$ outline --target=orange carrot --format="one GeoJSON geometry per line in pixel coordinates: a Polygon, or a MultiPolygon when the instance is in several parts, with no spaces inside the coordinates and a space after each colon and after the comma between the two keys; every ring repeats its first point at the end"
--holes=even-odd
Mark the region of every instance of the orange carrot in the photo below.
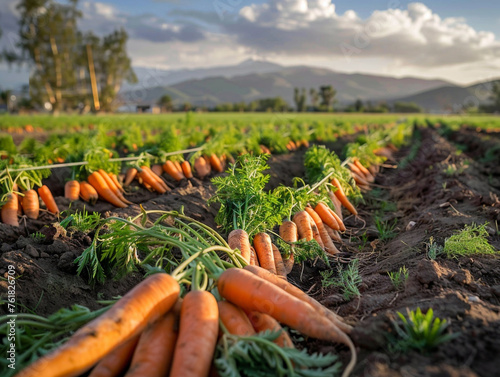
{"type": "Polygon", "coordinates": [[[230,334],[241,336],[250,336],[255,334],[255,331],[249,319],[246,315],[244,311],[240,308],[226,301],[219,301],[218,304],[219,316],[221,321],[230,334]]]}
{"type": "Polygon", "coordinates": [[[254,265],[260,266],[257,255],[253,246],[250,246],[250,260],[249,264],[254,265]]]}
{"type": "Polygon", "coordinates": [[[80,184],[79,182],[75,180],[70,180],[72,181],[68,181],[65,185],[65,198],[71,199],[69,200],[71,201],[75,201],[79,199],[80,191],[80,184]]]}
{"type": "Polygon", "coordinates": [[[199,157],[199,158],[195,160],[194,167],[195,170],[199,178],[202,179],[206,176],[210,174],[211,169],[209,163],[207,163],[206,159],[202,157],[199,157]]]}
{"type": "Polygon", "coordinates": [[[281,347],[294,348],[293,343],[287,331],[281,327],[279,323],[273,318],[269,315],[255,311],[252,311],[246,314],[250,320],[254,329],[257,333],[268,331],[276,332],[280,332],[280,335],[273,342],[277,344],[281,347]]]}
{"type": "Polygon", "coordinates": [[[255,235],[253,241],[253,245],[259,260],[260,266],[271,272],[275,274],[277,273],[274,258],[271,239],[266,233],[261,232],[255,235]]]}
{"type": "Polygon", "coordinates": [[[161,176],[158,175],[152,171],[149,167],[145,166],[143,168],[148,171],[153,178],[167,191],[171,191],[171,190],[167,185],[161,176]]]}
{"type": "Polygon", "coordinates": [[[313,233],[311,226],[310,219],[306,211],[300,211],[295,214],[293,218],[293,221],[296,225],[298,233],[300,237],[300,239],[304,239],[305,238],[307,242],[308,241],[312,240],[314,236],[313,233]]]}
{"type": "Polygon", "coordinates": [[[323,250],[325,249],[325,246],[323,241],[319,230],[318,227],[311,216],[309,214],[307,211],[305,211],[309,220],[311,228],[313,235],[313,237],[323,250]]]}
{"type": "Polygon", "coordinates": [[[272,244],[273,254],[277,275],[278,275],[286,279],[287,275],[286,269],[280,252],[276,245],[272,244]]]}
{"type": "Polygon", "coordinates": [[[167,191],[162,184],[159,183],[156,179],[145,166],[141,166],[141,170],[138,174],[139,177],[143,179],[144,182],[150,185],[153,189],[162,194],[166,192],[167,191]]]}
{"type": "Polygon", "coordinates": [[[105,180],[99,172],[95,171],[88,177],[88,181],[90,185],[92,185],[99,195],[101,197],[105,200],[117,207],[122,208],[127,207],[127,204],[120,200],[110,188],[105,180]]]}
{"type": "Polygon", "coordinates": [[[353,171],[352,170],[351,175],[358,186],[370,187],[369,186],[369,184],[364,177],[357,173],[353,171]]]}
{"type": "Polygon", "coordinates": [[[335,254],[339,252],[333,243],[327,231],[324,226],[323,222],[318,214],[310,207],[304,208],[311,217],[318,229],[322,242],[323,242],[325,251],[331,254],[335,254]]]}
{"type": "Polygon", "coordinates": [[[36,191],[32,189],[30,189],[25,193],[23,198],[22,199],[22,204],[23,210],[27,217],[33,219],[37,219],[39,215],[39,202],[38,195],[36,191]]]}
{"type": "Polygon", "coordinates": [[[218,337],[219,323],[219,317],[217,301],[211,293],[206,291],[191,291],[186,294],[182,304],[178,339],[173,358],[172,368],[170,372],[170,377],[190,377],[207,376],[209,372],[218,337]]]}
{"type": "Polygon", "coordinates": [[[86,181],[82,181],[81,183],[80,181],[80,196],[84,201],[89,202],[93,206],[98,199],[98,194],[94,187],[91,185],[86,181]]]}
{"type": "Polygon", "coordinates": [[[257,266],[245,266],[244,269],[277,286],[297,298],[311,305],[317,311],[325,316],[342,330],[347,333],[351,332],[352,328],[351,326],[343,322],[342,318],[322,305],[320,303],[292,284],[283,279],[278,276],[274,275],[268,271],[257,266]]]}
{"type": "MultiPolygon", "coordinates": [[[[297,228],[296,224],[292,221],[282,221],[284,222],[280,225],[279,232],[280,237],[286,242],[291,243],[297,242],[298,237],[297,228]]],[[[293,246],[292,244],[291,248],[290,255],[288,259],[284,259],[284,264],[287,275],[292,271],[294,263],[293,246]]]]}
{"type": "Polygon", "coordinates": [[[118,179],[118,178],[114,173],[110,172],[109,171],[108,175],[112,180],[113,182],[120,192],[124,193],[125,192],[121,184],[118,179]]]}
{"type": "Polygon", "coordinates": [[[354,160],[354,166],[355,164],[364,176],[368,182],[374,182],[374,177],[368,169],[362,165],[360,161],[357,159],[354,160]]]}
{"type": "Polygon", "coordinates": [[[175,160],[177,161],[173,161],[176,168],[183,177],[184,179],[185,177],[183,173],[182,167],[179,161],[175,160]]]}
{"type": "Polygon", "coordinates": [[[162,166],[158,164],[154,164],[156,165],[152,165],[151,168],[152,171],[159,176],[161,176],[163,172],[162,166]]]}
{"type": "Polygon", "coordinates": [[[350,202],[344,192],[342,188],[340,183],[337,178],[333,178],[331,182],[333,186],[335,186],[337,189],[334,193],[339,200],[346,209],[354,215],[357,215],[358,213],[355,208],[350,202]]]}
{"type": "Polygon", "coordinates": [[[179,312],[174,308],[164,316],[148,327],[144,331],[140,336],[139,342],[134,353],[129,369],[125,377],[162,377],[167,376],[170,369],[178,335],[178,328],[179,312]]]}
{"type": "Polygon", "coordinates": [[[332,229],[338,230],[341,228],[340,227],[335,218],[330,212],[329,209],[324,203],[320,202],[321,203],[318,203],[314,209],[316,213],[320,216],[321,220],[332,229]]]}
{"type": "Polygon", "coordinates": [[[58,214],[60,212],[59,211],[58,207],[50,190],[46,185],[44,185],[38,189],[38,193],[40,197],[45,204],[48,210],[54,214],[58,214]]]}
{"type": "Polygon", "coordinates": [[[191,166],[189,162],[190,161],[183,161],[181,165],[182,171],[184,175],[187,179],[191,179],[193,177],[192,172],[191,166]]]}
{"type": "Polygon", "coordinates": [[[177,168],[173,162],[169,160],[167,160],[163,166],[163,170],[168,174],[174,179],[177,181],[181,181],[184,177],[182,173],[182,169],[181,171],[177,170],[177,168]]]}
{"type": "Polygon", "coordinates": [[[210,158],[210,162],[212,169],[219,173],[223,172],[223,168],[222,163],[217,155],[213,154],[211,154],[210,158]]]}
{"type": "Polygon", "coordinates": [[[119,376],[124,372],[130,363],[130,360],[136,347],[139,337],[137,336],[119,345],[104,357],[92,370],[88,377],[102,377],[119,376]]]}
{"type": "Polygon", "coordinates": [[[99,173],[106,182],[108,186],[115,195],[117,197],[124,203],[127,204],[134,204],[125,198],[120,190],[116,185],[112,178],[109,176],[107,172],[102,169],[99,169],[97,173],[99,173]]]}
{"type": "Polygon", "coordinates": [[[324,224],[324,226],[327,232],[331,239],[337,242],[341,242],[341,239],[339,234],[338,231],[331,228],[328,225],[324,224]]]}
{"type": "Polygon", "coordinates": [[[250,264],[250,255],[251,255],[249,239],[247,232],[241,229],[235,229],[229,233],[228,238],[228,244],[231,249],[239,249],[243,258],[250,264]]]}
{"type": "MultiPolygon", "coordinates": [[[[351,351],[351,361],[344,372],[343,377],[347,376],[352,370],[356,362],[356,350],[350,338],[325,316],[317,311],[308,303],[297,298],[273,284],[253,274],[246,269],[230,268],[222,273],[217,282],[217,287],[221,296],[246,311],[256,311],[270,315],[278,321],[298,331],[304,335],[323,340],[337,342],[347,345],[351,351]]],[[[247,266],[245,267],[258,268],[255,266],[247,266]]]]}
{"type": "Polygon", "coordinates": [[[94,320],[80,328],[65,344],[39,359],[16,375],[16,377],[70,377],[77,376],[86,371],[117,346],[139,334],[148,324],[154,321],[168,311],[178,298],[180,291],[179,284],[168,274],[159,273],[148,277],[126,294],[106,312],[94,320]]]}
{"type": "Polygon", "coordinates": [[[19,226],[18,217],[18,210],[19,204],[18,195],[15,193],[11,193],[8,197],[6,203],[2,206],[1,211],[2,222],[9,225],[15,226],[19,226]]]}
{"type": "Polygon", "coordinates": [[[133,168],[131,168],[127,171],[124,183],[124,186],[129,186],[136,176],[138,172],[137,169],[133,168]]]}
{"type": "Polygon", "coordinates": [[[338,219],[340,219],[341,223],[343,220],[342,211],[341,209],[342,205],[338,198],[336,196],[332,191],[328,191],[328,195],[330,198],[334,208],[334,212],[337,216],[335,218],[339,224],[340,227],[340,224],[338,219]]]}

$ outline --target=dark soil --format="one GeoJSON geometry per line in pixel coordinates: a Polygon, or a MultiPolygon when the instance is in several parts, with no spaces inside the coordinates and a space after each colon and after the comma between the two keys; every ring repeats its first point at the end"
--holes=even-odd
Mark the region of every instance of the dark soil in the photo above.
{"type": "MultiPolygon", "coordinates": [[[[500,260],[498,256],[479,256],[448,259],[440,254],[434,261],[426,254],[431,238],[441,246],[445,239],[468,223],[488,224],[489,241],[496,249],[500,249],[500,234],[497,227],[500,222],[500,174],[498,160],[492,162],[487,159],[500,144],[499,136],[466,129],[445,134],[446,138],[433,129],[420,129],[421,145],[415,157],[402,168],[393,168],[410,153],[411,145],[395,153],[395,161],[388,161],[376,180],[373,190],[365,194],[363,203],[358,204],[360,217],[347,217],[348,230],[338,258],[330,260],[332,269],[358,258],[362,280],[360,297],[346,302],[338,288],[322,288],[320,272],[328,267],[322,260],[295,266],[288,279],[343,317],[355,327],[351,335],[359,351],[359,360],[353,375],[367,377],[446,376],[453,377],[498,376],[498,356],[500,352],[500,260]],[[392,322],[397,320],[396,312],[405,313],[418,307],[424,311],[432,307],[436,316],[450,321],[449,331],[459,333],[459,337],[426,354],[413,351],[403,353],[391,349],[388,334],[394,334],[392,322]],[[397,291],[393,286],[387,272],[397,271],[404,266],[409,270],[409,278],[405,286],[397,291]],[[383,222],[394,225],[394,235],[383,241],[375,223],[376,218],[383,222]]],[[[18,229],[0,223],[0,274],[6,277],[7,265],[14,264],[19,275],[16,292],[19,310],[32,310],[38,314],[48,315],[56,310],[76,303],[95,309],[99,307],[96,301],[124,294],[142,279],[142,274],[135,273],[120,281],[111,281],[91,288],[82,277],[76,276],[74,260],[91,242],[90,236],[82,234],[60,234],[52,224],[59,220],[45,211],[37,221],[23,221],[18,229]],[[40,232],[44,237],[33,237],[34,232],[40,232]]],[[[207,206],[207,201],[215,193],[210,181],[193,179],[179,184],[169,180],[172,192],[159,196],[139,187],[132,188],[128,197],[135,205],[120,210],[100,201],[94,206],[85,205],[86,210],[100,212],[105,216],[132,216],[140,213],[139,203],[146,209],[180,210],[214,228],[217,206],[207,206]]],[[[269,189],[281,184],[291,185],[293,176],[304,177],[303,159],[304,149],[291,154],[271,157],[268,162],[271,167],[269,189]]],[[[345,347],[306,338],[299,345],[320,352],[340,351],[342,361],[347,362],[349,354],[345,347]]],[[[70,203],[62,197],[63,174],[52,176],[50,186],[55,187],[59,209],[68,209],[70,203]]],[[[84,208],[84,202],[71,203],[71,210],[84,208]]],[[[343,144],[339,142],[330,146],[341,153],[343,144]]],[[[6,282],[1,280],[0,291],[5,296],[6,282]]]]}

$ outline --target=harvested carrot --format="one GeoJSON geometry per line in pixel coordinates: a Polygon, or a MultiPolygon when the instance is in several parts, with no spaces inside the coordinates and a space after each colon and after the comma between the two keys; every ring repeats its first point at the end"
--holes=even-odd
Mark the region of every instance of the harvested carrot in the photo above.
{"type": "Polygon", "coordinates": [[[46,185],[44,185],[38,189],[38,193],[42,200],[45,204],[48,210],[54,214],[58,214],[60,212],[59,211],[58,207],[50,190],[46,185]]]}
{"type": "Polygon", "coordinates": [[[143,179],[144,182],[148,184],[156,191],[162,194],[166,192],[167,191],[162,184],[159,183],[156,179],[145,166],[141,166],[141,170],[138,174],[139,177],[143,179]]]}
{"type": "Polygon", "coordinates": [[[18,217],[18,210],[19,204],[18,195],[15,193],[11,193],[8,197],[6,203],[2,206],[1,211],[2,222],[9,225],[15,226],[19,226],[18,217]]]}
{"type": "Polygon", "coordinates": [[[102,169],[99,169],[97,173],[101,175],[104,180],[105,180],[108,186],[115,195],[117,197],[124,203],[127,204],[134,204],[125,198],[120,190],[116,185],[112,178],[109,176],[107,172],[102,169]]]}
{"type": "MultiPolygon", "coordinates": [[[[347,345],[351,352],[351,359],[342,376],[348,376],[356,363],[356,350],[350,338],[323,314],[317,311],[308,303],[297,298],[273,284],[244,269],[234,268],[229,268],[220,275],[217,282],[217,287],[221,296],[246,311],[258,311],[270,315],[278,321],[304,334],[318,339],[341,343],[347,345]]],[[[246,266],[255,268],[255,266],[246,266]]]]}
{"type": "Polygon", "coordinates": [[[368,182],[364,177],[357,173],[353,171],[352,170],[351,175],[354,179],[357,185],[360,186],[369,187],[369,183],[368,182]]]}
{"type": "Polygon", "coordinates": [[[268,271],[257,266],[245,266],[244,269],[277,286],[297,298],[308,303],[317,311],[325,316],[342,330],[347,333],[351,333],[352,327],[342,321],[342,318],[322,305],[317,301],[292,284],[268,271]]]}
{"type": "Polygon", "coordinates": [[[226,301],[219,301],[218,304],[219,316],[221,321],[230,334],[241,336],[250,336],[255,334],[255,331],[249,319],[245,313],[242,309],[226,301]]]}
{"type": "Polygon", "coordinates": [[[202,179],[206,176],[210,174],[211,169],[209,164],[204,157],[199,157],[199,158],[195,160],[194,167],[196,173],[200,179],[202,179]]]}
{"type": "Polygon", "coordinates": [[[162,177],[153,172],[149,167],[145,166],[144,165],[143,169],[147,170],[154,179],[167,191],[171,191],[171,189],[169,188],[165,182],[162,177]]]}
{"type": "Polygon", "coordinates": [[[109,353],[94,367],[88,377],[103,377],[118,376],[122,374],[130,364],[130,360],[138,342],[139,337],[135,335],[135,337],[118,346],[109,353]]]}
{"type": "Polygon", "coordinates": [[[295,214],[293,218],[293,221],[296,225],[297,229],[300,239],[304,239],[305,238],[307,242],[308,241],[312,240],[314,236],[313,233],[311,226],[310,219],[306,211],[300,211],[295,214]]]}
{"type": "Polygon", "coordinates": [[[307,211],[305,211],[309,220],[311,228],[313,235],[313,237],[323,250],[324,248],[325,250],[325,246],[323,241],[319,230],[318,227],[313,219],[309,214],[307,211]]]}
{"type": "Polygon", "coordinates": [[[276,271],[278,276],[280,276],[286,279],[287,275],[286,269],[280,252],[276,245],[272,244],[273,255],[275,264],[276,271]]]}
{"type": "Polygon", "coordinates": [[[173,161],[176,168],[180,173],[183,177],[184,178],[185,178],[181,165],[179,161],[175,160],[176,161],[173,161]]]}
{"type": "Polygon", "coordinates": [[[136,168],[129,168],[127,172],[125,177],[124,186],[129,186],[136,176],[138,172],[136,168]]]}
{"type": "Polygon", "coordinates": [[[101,197],[105,200],[117,207],[122,208],[128,207],[126,204],[118,198],[108,185],[106,181],[99,172],[95,171],[88,177],[88,181],[90,185],[92,185],[99,195],[101,197]]]}
{"type": "Polygon", "coordinates": [[[65,198],[71,199],[69,200],[71,201],[75,201],[79,199],[80,193],[80,184],[79,182],[75,180],[70,180],[72,181],[68,181],[65,185],[65,198]]]}
{"type": "Polygon", "coordinates": [[[335,254],[339,252],[339,251],[333,243],[327,231],[324,226],[323,222],[318,214],[310,207],[304,208],[311,217],[315,224],[319,232],[322,242],[323,242],[325,251],[331,254],[335,254]]]}
{"type": "Polygon", "coordinates": [[[333,178],[331,182],[333,186],[335,186],[337,189],[334,193],[339,200],[346,209],[354,215],[357,215],[358,213],[355,208],[350,202],[344,192],[342,188],[340,183],[337,178],[333,178]]]}
{"type": "Polygon", "coordinates": [[[257,333],[268,331],[276,332],[280,332],[280,334],[273,342],[277,344],[281,347],[294,348],[293,343],[287,331],[281,327],[281,326],[274,318],[267,314],[261,313],[256,311],[252,311],[246,314],[250,320],[254,329],[257,333]]]}
{"type": "Polygon", "coordinates": [[[187,179],[191,179],[193,177],[192,172],[191,166],[189,162],[190,161],[183,161],[181,165],[181,168],[184,175],[187,179]]]}
{"type": "Polygon", "coordinates": [[[260,266],[257,255],[253,246],[250,246],[250,260],[249,264],[251,265],[255,265],[260,266]]]}
{"type": "Polygon", "coordinates": [[[327,232],[331,239],[337,242],[341,242],[341,239],[339,234],[338,231],[331,228],[328,225],[324,224],[324,226],[327,232]]]}
{"type": "Polygon", "coordinates": [[[163,172],[162,166],[158,164],[154,164],[156,165],[152,165],[151,168],[152,171],[159,176],[161,176],[163,172]]]}
{"type": "Polygon", "coordinates": [[[340,227],[334,216],[329,212],[330,208],[323,203],[321,202],[316,205],[317,206],[313,209],[320,217],[324,224],[328,225],[331,228],[336,230],[340,230],[340,227]]]}
{"type": "MultiPolygon", "coordinates": [[[[286,220],[280,225],[279,232],[280,237],[287,243],[293,243],[297,242],[298,236],[297,228],[296,224],[292,221],[286,220]]],[[[294,263],[293,246],[292,244],[289,258],[283,260],[286,272],[288,275],[292,271],[294,263]]]]}
{"type": "Polygon", "coordinates": [[[229,233],[228,238],[228,244],[231,249],[239,249],[243,258],[250,264],[250,257],[251,255],[249,239],[247,232],[241,229],[235,229],[229,233]]]}
{"type": "Polygon", "coordinates": [[[186,294],[182,304],[178,339],[173,358],[172,368],[170,372],[170,377],[190,377],[207,376],[209,372],[218,337],[219,323],[219,317],[217,301],[211,293],[206,291],[191,291],[186,294]]]}
{"type": "Polygon", "coordinates": [[[105,313],[81,328],[64,344],[52,352],[39,359],[18,374],[17,377],[70,377],[77,376],[86,371],[117,346],[139,334],[148,324],[154,321],[168,311],[174,304],[178,298],[180,291],[180,287],[176,280],[167,274],[158,273],[148,277],[126,294],[105,313]]]}
{"type": "Polygon", "coordinates": [[[342,206],[341,202],[339,200],[336,196],[332,191],[328,191],[328,195],[330,198],[333,205],[334,211],[334,212],[337,216],[336,219],[340,226],[339,220],[337,219],[340,219],[340,221],[343,221],[343,217],[341,208],[342,206]]]}
{"type": "Polygon", "coordinates": [[[357,159],[354,160],[354,166],[355,164],[364,176],[368,182],[373,183],[374,181],[374,177],[368,169],[362,165],[360,161],[357,159]]]}
{"type": "Polygon", "coordinates": [[[86,181],[82,181],[81,183],[80,181],[80,196],[84,201],[89,202],[93,206],[98,199],[98,194],[94,187],[91,185],[86,181]]]}
{"type": "Polygon", "coordinates": [[[23,210],[27,217],[33,219],[37,219],[39,215],[39,200],[38,195],[36,191],[32,189],[30,189],[25,193],[23,198],[22,199],[22,206],[23,210]]]}
{"type": "Polygon", "coordinates": [[[213,170],[220,173],[223,172],[223,166],[221,161],[217,155],[213,154],[212,153],[209,159],[210,159],[210,164],[213,170]]]}
{"type": "Polygon", "coordinates": [[[184,177],[183,173],[182,175],[182,169],[180,172],[177,168],[173,162],[169,160],[167,160],[163,166],[163,171],[164,171],[174,179],[177,181],[181,181],[184,177]]]}
{"type": "Polygon", "coordinates": [[[179,312],[175,310],[176,304],[173,309],[148,327],[144,331],[140,336],[139,342],[134,353],[129,369],[125,377],[162,377],[167,376],[172,363],[172,360],[178,335],[178,328],[179,312]]]}
{"type": "Polygon", "coordinates": [[[266,233],[261,232],[255,235],[253,241],[253,245],[257,255],[261,267],[275,274],[277,273],[274,258],[274,256],[271,239],[266,233]]]}
{"type": "Polygon", "coordinates": [[[118,178],[115,173],[109,172],[108,175],[112,180],[113,182],[120,192],[124,193],[125,192],[123,188],[121,183],[119,182],[118,178]]]}

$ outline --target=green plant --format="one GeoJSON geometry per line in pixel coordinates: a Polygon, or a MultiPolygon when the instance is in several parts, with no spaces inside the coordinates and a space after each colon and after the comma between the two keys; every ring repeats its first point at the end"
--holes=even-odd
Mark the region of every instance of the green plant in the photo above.
{"type": "Polygon", "coordinates": [[[35,242],[39,242],[45,239],[46,236],[43,234],[39,232],[35,232],[30,234],[30,238],[32,238],[35,242]]]}
{"type": "Polygon", "coordinates": [[[380,217],[376,216],[374,220],[375,221],[375,225],[379,233],[379,239],[383,241],[392,239],[393,238],[397,235],[396,231],[395,231],[397,223],[397,218],[396,220],[395,218],[393,222],[386,221],[382,221],[380,217]]]}
{"type": "Polygon", "coordinates": [[[388,274],[393,285],[396,290],[399,290],[405,286],[407,281],[409,277],[409,270],[404,266],[403,266],[396,272],[388,272],[388,274]]]}
{"type": "Polygon", "coordinates": [[[499,253],[487,242],[488,232],[486,229],[487,223],[480,225],[475,225],[474,223],[470,225],[465,225],[464,229],[456,233],[445,240],[443,251],[448,258],[477,254],[490,254],[499,253]]]}
{"type": "Polygon", "coordinates": [[[457,333],[444,333],[449,324],[445,319],[442,320],[435,316],[431,307],[424,315],[419,307],[416,311],[411,311],[407,309],[407,318],[401,312],[396,312],[403,323],[402,327],[394,321],[394,327],[399,338],[395,340],[392,346],[395,349],[405,352],[411,349],[415,349],[420,352],[429,351],[441,344],[457,337],[457,333]]]}
{"type": "Polygon", "coordinates": [[[337,276],[333,276],[333,270],[321,271],[322,279],[322,286],[326,288],[333,286],[341,289],[344,299],[348,301],[356,297],[360,297],[359,287],[363,281],[359,273],[359,263],[358,259],[354,259],[344,271],[339,263],[337,270],[338,274],[337,276]]]}
{"type": "Polygon", "coordinates": [[[60,225],[65,229],[69,231],[79,231],[85,233],[87,233],[97,228],[100,223],[101,218],[99,213],[95,212],[90,213],[84,209],[83,211],[78,211],[70,215],[61,221],[60,225]]]}
{"type": "Polygon", "coordinates": [[[365,232],[358,237],[359,241],[360,243],[361,241],[361,245],[358,246],[358,250],[362,251],[366,246],[368,242],[368,237],[367,232],[365,232]]]}
{"type": "Polygon", "coordinates": [[[437,256],[441,255],[443,252],[443,246],[440,245],[435,242],[433,236],[431,236],[429,240],[429,243],[426,243],[427,251],[427,255],[429,259],[434,260],[435,260],[437,256]]]}

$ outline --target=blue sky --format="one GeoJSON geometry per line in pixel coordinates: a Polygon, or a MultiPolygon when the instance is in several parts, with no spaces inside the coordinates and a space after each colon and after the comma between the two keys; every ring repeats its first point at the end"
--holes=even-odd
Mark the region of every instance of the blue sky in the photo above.
{"type": "MultiPolygon", "coordinates": [[[[128,50],[134,65],[163,69],[200,68],[236,64],[249,58],[266,60],[285,65],[307,65],[323,67],[344,72],[357,72],[396,76],[410,76],[445,79],[457,83],[465,84],[497,78],[500,71],[500,1],[486,0],[468,1],[462,0],[426,1],[415,2],[399,0],[350,1],[346,0],[169,0],[79,0],[84,16],[80,21],[80,27],[103,35],[119,27],[125,28],[129,34],[128,50]]],[[[0,48],[7,45],[7,35],[15,34],[15,5],[20,0],[1,0],[0,5],[0,24],[4,30],[4,36],[0,42],[0,48]]]]}

